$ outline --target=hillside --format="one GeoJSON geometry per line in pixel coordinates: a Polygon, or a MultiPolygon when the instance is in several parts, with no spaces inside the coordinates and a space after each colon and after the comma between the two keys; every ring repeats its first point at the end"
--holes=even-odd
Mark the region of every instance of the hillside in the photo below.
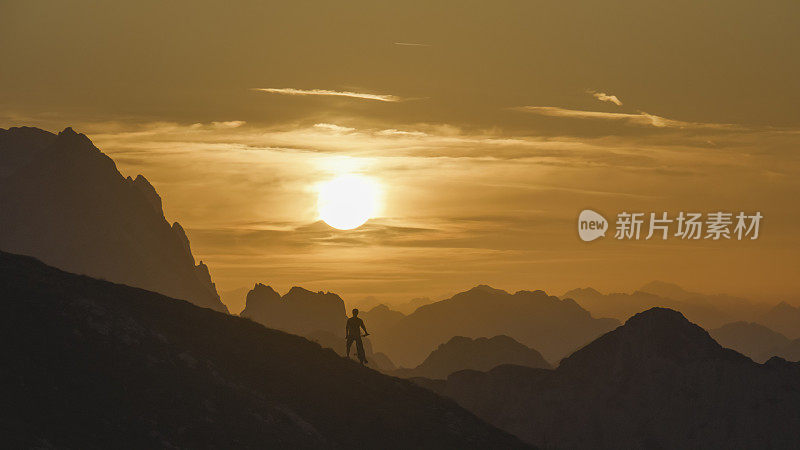
{"type": "Polygon", "coordinates": [[[655,308],[635,315],[621,327],[602,336],[563,360],[554,371],[505,365],[487,372],[463,371],[452,374],[444,384],[419,379],[421,384],[444,393],[488,421],[538,446],[565,448],[669,448],[794,448],[800,437],[800,364],[774,358],[761,365],[732,350],[721,347],[706,331],[685,319],[678,311],[655,308]]]}
{"type": "Polygon", "coordinates": [[[0,279],[6,311],[0,318],[0,344],[5,361],[0,388],[4,443],[6,447],[141,448],[477,448],[523,448],[517,439],[488,425],[450,401],[411,383],[384,375],[344,359],[303,338],[267,328],[246,319],[230,316],[148,291],[63,272],[31,258],[0,252],[0,279]]]}
{"type": "Polygon", "coordinates": [[[23,127],[0,130],[0,204],[4,205],[0,219],[0,250],[29,255],[61,269],[155,291],[220,311],[226,311],[211,279],[208,268],[202,261],[196,264],[185,231],[176,221],[171,226],[164,217],[161,198],[145,177],[126,178],[121,175],[112,160],[93,145],[87,137],[68,128],[57,135],[40,129],[23,127]]]}

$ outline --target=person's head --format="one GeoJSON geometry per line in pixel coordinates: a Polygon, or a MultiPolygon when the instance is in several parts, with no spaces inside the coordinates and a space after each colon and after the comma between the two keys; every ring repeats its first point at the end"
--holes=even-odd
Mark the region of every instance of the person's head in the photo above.
{"type": "Polygon", "coordinates": [[[355,308],[352,311],[352,313],[353,317],[357,317],[359,313],[359,310],[355,308]]]}

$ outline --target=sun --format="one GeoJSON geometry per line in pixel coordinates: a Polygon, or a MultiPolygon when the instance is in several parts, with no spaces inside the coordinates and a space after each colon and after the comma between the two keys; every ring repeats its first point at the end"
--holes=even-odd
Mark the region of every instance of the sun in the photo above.
{"type": "Polygon", "coordinates": [[[318,210],[320,218],[330,226],[342,230],[348,230],[356,228],[364,224],[377,213],[379,198],[379,189],[377,183],[370,178],[359,175],[350,174],[341,176],[322,184],[319,189],[318,210]]]}

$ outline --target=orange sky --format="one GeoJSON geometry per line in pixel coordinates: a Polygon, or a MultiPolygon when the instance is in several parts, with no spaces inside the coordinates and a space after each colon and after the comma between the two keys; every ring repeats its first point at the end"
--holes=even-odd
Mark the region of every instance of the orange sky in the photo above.
{"type": "Polygon", "coordinates": [[[800,4],[793,1],[756,2],[728,1],[701,2],[435,2],[234,2],[38,2],[4,1],[0,6],[0,126],[35,125],[54,131],[70,126],[88,135],[128,175],[144,174],[163,196],[168,220],[179,220],[187,230],[195,255],[207,262],[221,291],[264,282],[283,292],[293,285],[335,291],[352,302],[369,295],[397,303],[418,296],[443,297],[482,282],[506,290],[541,289],[558,294],[575,287],[593,286],[602,290],[629,291],[652,279],[673,281],[695,290],[750,295],[765,299],[799,298],[800,283],[798,258],[800,105],[800,4]],[[576,237],[576,215],[588,207],[612,219],[619,211],[660,212],[760,211],[765,216],[758,241],[617,241],[609,237],[585,244],[576,237]],[[380,216],[355,231],[341,232],[317,222],[316,185],[344,173],[359,173],[377,179],[384,193],[380,216]]]}

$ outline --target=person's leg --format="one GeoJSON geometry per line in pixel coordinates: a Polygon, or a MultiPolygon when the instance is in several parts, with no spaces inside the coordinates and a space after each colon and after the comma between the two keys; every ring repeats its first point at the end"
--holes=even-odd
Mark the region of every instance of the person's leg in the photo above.
{"type": "Polygon", "coordinates": [[[349,358],[350,358],[350,350],[354,339],[351,337],[347,337],[346,342],[346,357],[349,358]]]}
{"type": "Polygon", "coordinates": [[[362,339],[359,337],[357,338],[356,339],[356,344],[358,356],[359,359],[362,364],[367,362],[365,355],[362,339]]]}

